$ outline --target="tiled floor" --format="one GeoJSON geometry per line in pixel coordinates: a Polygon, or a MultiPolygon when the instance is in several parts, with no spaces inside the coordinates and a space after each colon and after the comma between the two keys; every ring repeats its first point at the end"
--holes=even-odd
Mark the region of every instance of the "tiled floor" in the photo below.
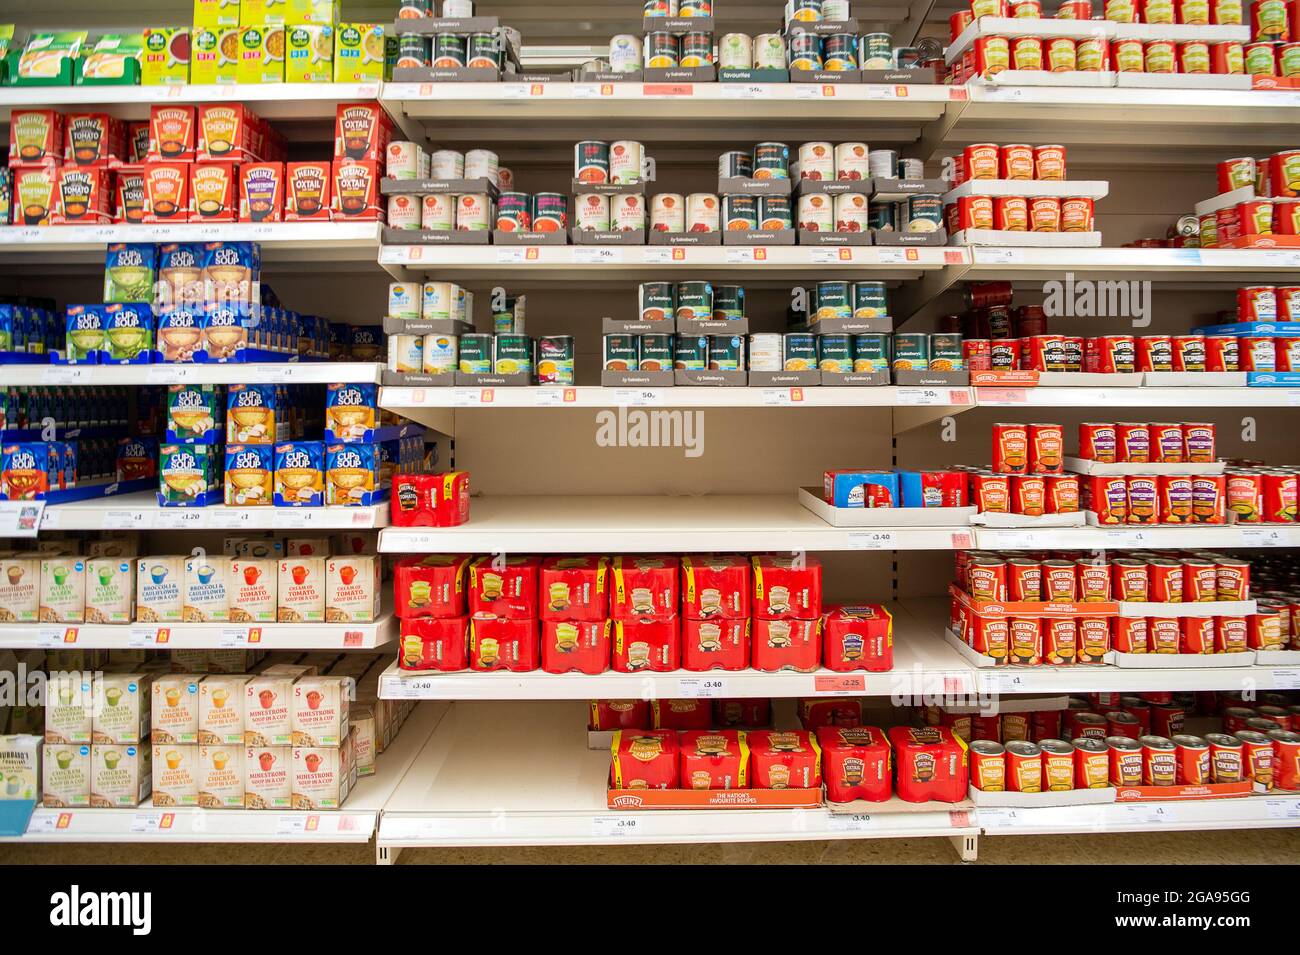
{"type": "MultiPolygon", "coordinates": [[[[668,864],[955,864],[957,855],[945,839],[918,839],[714,845],[426,850],[408,850],[399,860],[401,864],[499,864],[522,863],[549,865],[580,863],[668,864]]],[[[1122,864],[1139,862],[1146,865],[1295,863],[1300,861],[1300,829],[1126,834],[1097,834],[1063,837],[988,837],[980,840],[980,864],[1122,864]]],[[[0,845],[0,864],[98,864],[124,862],[139,864],[231,864],[235,863],[372,864],[375,854],[372,846],[345,846],[213,845],[144,847],[136,845],[26,846],[0,845]]]]}

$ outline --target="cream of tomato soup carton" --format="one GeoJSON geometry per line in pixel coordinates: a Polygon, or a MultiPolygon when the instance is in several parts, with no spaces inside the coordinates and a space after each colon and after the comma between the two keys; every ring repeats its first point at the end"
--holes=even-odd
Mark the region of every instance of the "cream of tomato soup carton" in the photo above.
{"type": "Polygon", "coordinates": [[[142,622],[178,623],[182,621],[183,605],[183,594],[186,558],[177,556],[151,557],[138,558],[136,573],[136,617],[142,622]]]}
{"type": "Polygon", "coordinates": [[[86,563],[86,578],[85,585],[86,607],[85,622],[95,624],[115,624],[132,622],[135,618],[136,576],[134,559],[106,558],[90,558],[86,563]]]}
{"type": "Polygon", "coordinates": [[[298,675],[269,674],[264,672],[249,679],[244,686],[244,741],[247,746],[286,746],[292,744],[292,720],[293,684],[298,675]]]}
{"type": "Polygon", "coordinates": [[[292,749],[288,746],[246,746],[243,755],[244,808],[253,810],[272,809],[288,809],[292,807],[292,749]]]}
{"type": "Polygon", "coordinates": [[[0,558],[0,622],[36,622],[38,618],[40,575],[40,559],[35,557],[15,557],[0,558]]]}
{"type": "Polygon", "coordinates": [[[86,606],[86,562],[79,557],[59,557],[42,558],[40,565],[41,585],[39,603],[39,617],[42,622],[55,622],[84,623],[86,606]]]}
{"type": "Polygon", "coordinates": [[[137,744],[148,738],[150,730],[151,675],[146,673],[96,673],[92,685],[93,713],[92,742],[124,745],[137,744]]]}
{"type": "Polygon", "coordinates": [[[0,735],[0,800],[36,800],[40,792],[40,758],[43,744],[40,736],[26,734],[0,735]]]}
{"type": "Polygon", "coordinates": [[[231,561],[223,557],[205,555],[186,559],[184,567],[184,590],[182,616],[186,622],[224,622],[230,619],[230,606],[227,583],[231,561]]]}
{"type": "Polygon", "coordinates": [[[288,557],[328,557],[331,553],[331,538],[325,538],[290,538],[286,540],[286,553],[288,557]]]}
{"type": "Polygon", "coordinates": [[[278,622],[296,623],[305,622],[323,622],[325,618],[325,562],[323,558],[297,558],[280,560],[278,566],[278,622]]]}
{"type": "Polygon", "coordinates": [[[327,747],[339,746],[348,735],[350,703],[355,694],[355,682],[349,677],[311,676],[301,678],[294,683],[291,708],[292,737],[294,746],[327,747]]]}
{"type": "Polygon", "coordinates": [[[91,806],[98,808],[134,808],[150,795],[152,782],[150,744],[115,745],[111,744],[94,744],[91,748],[91,806]]]}
{"type": "Polygon", "coordinates": [[[44,743],[42,755],[42,778],[43,806],[50,808],[67,808],[86,807],[90,806],[91,747],[89,743],[76,744],[44,743]]]}
{"type": "Polygon", "coordinates": [[[191,673],[169,674],[156,675],[151,685],[151,739],[158,743],[197,743],[199,720],[199,686],[204,677],[200,674],[191,673]]]}
{"type": "Polygon", "coordinates": [[[244,807],[245,791],[243,761],[245,748],[241,745],[208,745],[200,744],[198,748],[198,805],[203,808],[226,809],[238,809],[244,807]]]}
{"type": "Polygon", "coordinates": [[[379,585],[379,558],[375,556],[356,557],[331,557],[326,559],[326,620],[330,622],[371,622],[379,617],[381,610],[381,591],[379,585]]]}
{"type": "Polygon", "coordinates": [[[352,785],[355,773],[350,737],[337,747],[292,747],[292,808],[299,810],[339,809],[346,800],[352,785]]]}
{"type": "Polygon", "coordinates": [[[198,744],[167,744],[153,743],[152,748],[153,801],[154,807],[190,807],[198,805],[198,744]]]}
{"type": "Polygon", "coordinates": [[[243,745],[244,735],[244,689],[250,677],[242,674],[209,674],[199,685],[199,712],[198,743],[203,744],[243,745]]]}
{"type": "Polygon", "coordinates": [[[46,700],[44,709],[45,741],[50,743],[69,744],[89,743],[92,739],[93,715],[93,674],[89,671],[51,669],[46,678],[46,700]]]}
{"type": "Polygon", "coordinates": [[[230,609],[229,618],[231,622],[270,623],[277,621],[279,588],[277,560],[267,558],[237,557],[231,560],[228,586],[230,609]]]}

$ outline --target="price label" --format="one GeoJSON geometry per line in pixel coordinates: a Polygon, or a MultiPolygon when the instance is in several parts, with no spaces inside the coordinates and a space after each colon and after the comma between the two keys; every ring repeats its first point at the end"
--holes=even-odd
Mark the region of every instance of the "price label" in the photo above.
{"type": "Polygon", "coordinates": [[[452,388],[452,403],[453,407],[477,407],[480,403],[481,389],[452,388]]]}
{"type": "Polygon", "coordinates": [[[573,260],[575,264],[614,264],[623,262],[623,250],[615,248],[599,247],[589,247],[577,246],[572,249],[573,260]]]}
{"type": "Polygon", "coordinates": [[[853,531],[848,534],[848,540],[849,548],[855,550],[893,550],[895,546],[895,534],[890,531],[853,531]]]}
{"type": "Polygon", "coordinates": [[[635,407],[654,406],[659,404],[661,400],[656,390],[621,389],[615,389],[615,404],[622,406],[635,407]]]}
{"type": "Polygon", "coordinates": [[[1300,390],[1291,390],[1286,393],[1288,404],[1293,407],[1300,406],[1300,390]]]}
{"type": "Polygon", "coordinates": [[[1028,398],[1026,389],[999,388],[981,387],[978,393],[980,403],[992,405],[1014,405],[1027,403],[1028,398]]]}
{"type": "Polygon", "coordinates": [[[774,406],[791,406],[794,402],[794,389],[762,389],[761,400],[763,405],[774,406]]]}
{"type": "Polygon", "coordinates": [[[1283,820],[1300,820],[1300,800],[1294,799],[1266,799],[1265,804],[1269,818],[1283,820]]]}
{"type": "Polygon", "coordinates": [[[431,698],[435,686],[433,678],[400,678],[387,680],[382,687],[385,698],[394,699],[411,699],[415,700],[431,698]]]}
{"type": "Polygon", "coordinates": [[[288,528],[304,528],[312,525],[315,519],[313,514],[306,509],[293,508],[283,519],[284,525],[288,528]]]}
{"type": "Polygon", "coordinates": [[[1117,546],[1133,546],[1146,544],[1150,538],[1146,532],[1134,530],[1106,530],[1105,539],[1109,544],[1117,546]]]}
{"type": "Polygon", "coordinates": [[[89,368],[76,366],[50,366],[42,371],[41,384],[46,385],[74,385],[89,384],[91,377],[91,372],[89,368]]]}
{"type": "Polygon", "coordinates": [[[46,505],[45,501],[0,501],[0,536],[25,537],[36,537],[41,527],[46,505]]]}
{"type": "Polygon", "coordinates": [[[758,84],[729,83],[722,84],[723,98],[746,99],[756,99],[761,97],[764,91],[763,86],[758,84]]]}
{"type": "Polygon", "coordinates": [[[150,384],[168,384],[181,383],[195,380],[197,376],[197,369],[193,366],[180,364],[149,366],[146,370],[146,382],[150,384]]]}
{"type": "Polygon", "coordinates": [[[536,407],[555,407],[562,406],[567,403],[571,404],[576,403],[577,393],[575,389],[569,388],[540,388],[533,394],[536,407]]]}
{"type": "MultiPolygon", "coordinates": [[[[901,248],[894,249],[888,248],[879,248],[877,251],[877,261],[882,264],[905,264],[909,259],[908,253],[915,251],[901,248]]],[[[911,256],[915,260],[916,256],[911,256]]]]}
{"type": "Polygon", "coordinates": [[[599,99],[602,95],[602,86],[598,84],[575,84],[572,88],[572,95],[574,99],[599,99]]]}
{"type": "Polygon", "coordinates": [[[1014,808],[994,807],[980,807],[977,811],[978,826],[986,830],[999,830],[1013,829],[1023,824],[1022,810],[1014,808]]]}
{"type": "Polygon", "coordinates": [[[523,247],[503,247],[497,246],[495,249],[497,263],[502,264],[518,264],[523,263],[526,259],[526,249],[523,247]]]}
{"type": "Polygon", "coordinates": [[[131,833],[141,834],[148,833],[155,833],[162,830],[171,828],[171,822],[174,817],[170,814],[159,811],[143,811],[134,814],[129,829],[131,833]]]}
{"type": "Polygon", "coordinates": [[[823,86],[816,84],[798,84],[795,88],[795,97],[802,100],[811,99],[821,99],[823,94],[823,86]]]}
{"type": "Polygon", "coordinates": [[[1252,547],[1281,547],[1289,545],[1288,535],[1285,530],[1278,528],[1241,528],[1241,535],[1243,546],[1252,547]]]}
{"type": "Polygon", "coordinates": [[[677,697],[686,699],[707,698],[717,698],[726,696],[726,682],[720,678],[708,678],[706,679],[679,679],[677,697]]]}
{"type": "Polygon", "coordinates": [[[814,676],[813,685],[814,694],[831,696],[842,695],[856,695],[866,693],[866,681],[865,674],[858,674],[836,675],[832,676],[820,675],[814,676]]]}
{"type": "Polygon", "coordinates": [[[982,264],[1015,264],[1023,261],[1023,252],[1017,249],[1001,248],[980,248],[976,254],[977,260],[982,264]]]}
{"type": "Polygon", "coordinates": [[[298,814],[293,815],[283,814],[277,818],[276,834],[280,836],[300,836],[307,832],[308,815],[298,814]]]}
{"type": "MultiPolygon", "coordinates": [[[[44,626],[37,629],[37,645],[44,648],[59,648],[65,646],[65,640],[68,630],[62,627],[52,627],[44,626]]],[[[72,630],[74,637],[76,631],[72,630]]]]}
{"type": "Polygon", "coordinates": [[[1300,267],[1300,253],[1288,251],[1269,250],[1255,252],[1267,265],[1283,268],[1293,268],[1300,267]]]}
{"type": "Polygon", "coordinates": [[[68,822],[64,822],[62,827],[59,822],[63,819],[71,820],[70,814],[47,810],[36,809],[30,817],[26,831],[28,833],[47,833],[54,832],[61,828],[67,828],[68,822]]]}
{"type": "Polygon", "coordinates": [[[243,648],[249,645],[249,628],[223,628],[220,632],[218,639],[218,648],[243,648]]]}
{"type": "Polygon", "coordinates": [[[596,838],[623,839],[634,837],[645,830],[645,820],[635,816],[625,815],[623,816],[597,816],[592,819],[591,828],[591,835],[596,838]]]}
{"type": "Polygon", "coordinates": [[[512,83],[502,83],[502,99],[526,99],[531,95],[530,88],[533,84],[521,83],[512,83]]]}
{"type": "Polygon", "coordinates": [[[1300,689],[1300,669],[1294,668],[1272,668],[1271,673],[1272,689],[1293,690],[1300,689]]]}
{"type": "Polygon", "coordinates": [[[834,832],[859,832],[868,831],[874,827],[872,814],[862,813],[831,813],[828,817],[827,824],[828,830],[834,832]]]}
{"type": "Polygon", "coordinates": [[[1121,807],[1124,811],[1123,820],[1127,825],[1141,825],[1156,826],[1172,823],[1176,817],[1173,807],[1153,804],[1147,805],[1140,803],[1121,807]]]}
{"type": "Polygon", "coordinates": [[[208,526],[209,518],[202,508],[177,508],[173,509],[161,509],[156,516],[155,526],[160,529],[196,529],[208,526]]]}
{"type": "Polygon", "coordinates": [[[243,528],[256,526],[254,520],[254,510],[250,508],[245,509],[235,509],[225,514],[225,526],[233,528],[243,528]]]}
{"type": "Polygon", "coordinates": [[[838,264],[848,261],[853,261],[853,248],[838,248],[809,247],[809,261],[813,264],[838,264]]]}
{"type": "Polygon", "coordinates": [[[954,549],[970,549],[974,546],[971,533],[967,532],[954,532],[951,536],[951,547],[954,549]]]}
{"type": "Polygon", "coordinates": [[[1028,678],[1023,674],[1011,672],[980,673],[981,692],[994,694],[1011,693],[1023,693],[1028,691],[1028,678]]]}
{"type": "Polygon", "coordinates": [[[747,247],[725,247],[725,262],[728,264],[752,264],[755,260],[755,249],[747,247]]]}
{"type": "Polygon", "coordinates": [[[671,247],[646,247],[642,252],[642,259],[645,264],[670,264],[674,259],[674,251],[685,252],[685,249],[675,249],[671,247]]]}
{"type": "Polygon", "coordinates": [[[866,100],[878,100],[895,99],[899,97],[899,92],[895,87],[872,84],[865,87],[866,100]]]}
{"type": "Polygon", "coordinates": [[[941,405],[945,403],[945,398],[939,390],[931,388],[898,388],[896,398],[897,404],[901,406],[926,406],[941,405]]]}
{"type": "Polygon", "coordinates": [[[156,645],[158,629],[154,627],[130,627],[127,644],[128,648],[152,648],[156,645]]]}

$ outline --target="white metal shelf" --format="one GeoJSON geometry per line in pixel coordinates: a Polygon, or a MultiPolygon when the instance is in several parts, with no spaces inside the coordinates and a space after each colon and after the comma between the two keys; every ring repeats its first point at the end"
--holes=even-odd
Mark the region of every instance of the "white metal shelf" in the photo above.
{"type": "Polygon", "coordinates": [[[145,86],[81,86],[7,87],[0,91],[0,117],[6,124],[13,108],[44,107],[59,109],[100,109],[124,119],[147,119],[151,105],[158,103],[199,104],[217,102],[245,103],[266,119],[334,119],[338,103],[378,99],[381,83],[287,83],[282,84],[242,84],[145,86]]]}
{"type": "Polygon", "coordinates": [[[1131,548],[1300,547],[1300,524],[1284,525],[1232,525],[1204,525],[1180,526],[1140,525],[1123,525],[1112,527],[1089,526],[1064,528],[975,528],[975,547],[982,549],[1054,549],[1097,550],[1131,548]]]}
{"type": "Polygon", "coordinates": [[[1111,832],[1228,830],[1273,828],[1292,828],[1300,826],[1300,795],[1280,792],[1236,798],[1151,802],[1120,802],[1097,805],[1009,809],[983,807],[977,810],[978,825],[985,835],[1045,835],[1111,832]]]}
{"type": "Polygon", "coordinates": [[[1082,387],[982,387],[973,388],[977,407],[1039,407],[1050,408],[1073,407],[1092,408],[1139,407],[1204,408],[1235,407],[1300,407],[1300,389],[1264,387],[1147,387],[1132,388],[1082,387]]]}
{"type": "Polygon", "coordinates": [[[201,530],[206,529],[359,530],[383,527],[388,523],[389,508],[387,503],[370,506],[336,506],[296,508],[263,506],[241,508],[218,505],[203,507],[159,507],[155,493],[143,492],[44,507],[41,530],[201,530]]]}
{"type": "Polygon", "coordinates": [[[306,361],[278,363],[214,363],[192,364],[172,363],[145,365],[0,365],[0,375],[6,383],[14,386],[67,385],[98,386],[194,384],[313,383],[378,383],[383,365],[369,362],[324,362],[306,361]]]}
{"type": "Polygon", "coordinates": [[[387,750],[376,758],[376,774],[361,779],[340,810],[315,812],[298,811],[218,810],[195,808],[154,808],[150,801],[135,809],[36,809],[23,837],[3,838],[0,842],[45,843],[276,843],[296,844],[339,843],[363,844],[369,842],[377,829],[380,813],[447,711],[444,704],[428,704],[415,708],[387,750]]]}
{"type": "Polygon", "coordinates": [[[164,624],[139,622],[119,625],[89,624],[0,624],[0,648],[105,649],[137,648],[159,650],[234,648],[272,650],[382,650],[395,643],[398,630],[396,618],[389,611],[375,622],[333,623],[286,623],[254,624],[229,622],[164,624]]]}

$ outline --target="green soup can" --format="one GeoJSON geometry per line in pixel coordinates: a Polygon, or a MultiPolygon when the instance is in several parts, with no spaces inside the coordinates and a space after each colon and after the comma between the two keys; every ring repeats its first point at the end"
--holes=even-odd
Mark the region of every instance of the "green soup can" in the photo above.
{"type": "Polygon", "coordinates": [[[676,319],[687,319],[708,320],[712,318],[714,303],[714,290],[712,284],[704,281],[680,282],[676,290],[676,319]]]}
{"type": "Polygon", "coordinates": [[[488,374],[492,372],[494,336],[487,334],[474,333],[460,336],[458,370],[467,374],[488,374]]]}
{"type": "Polygon", "coordinates": [[[743,336],[735,335],[715,335],[708,337],[708,364],[709,370],[722,371],[735,371],[744,369],[745,344],[743,336]]]}
{"type": "Polygon", "coordinates": [[[818,362],[817,343],[817,336],[806,333],[789,333],[783,336],[783,370],[792,371],[815,370],[818,362]]]}
{"type": "Polygon", "coordinates": [[[815,288],[815,297],[813,316],[818,321],[851,317],[852,312],[850,283],[841,281],[818,282],[815,288]]]}
{"type": "Polygon", "coordinates": [[[930,357],[930,335],[923,333],[896,333],[893,337],[893,348],[892,367],[896,370],[928,370],[930,357]]]}
{"type": "Polygon", "coordinates": [[[604,335],[603,346],[603,368],[607,371],[632,371],[638,368],[640,355],[639,348],[639,337],[635,335],[617,334],[604,335]]]}
{"type": "Polygon", "coordinates": [[[853,371],[860,374],[868,374],[889,369],[891,359],[890,336],[885,334],[862,334],[853,336],[852,347],[853,371]]]}
{"type": "Polygon", "coordinates": [[[930,353],[929,358],[929,369],[936,371],[962,371],[965,367],[962,339],[961,334],[951,333],[936,333],[929,336],[930,353]]]}
{"type": "Polygon", "coordinates": [[[888,315],[886,283],[871,281],[869,282],[856,282],[853,286],[853,317],[857,319],[879,317],[888,315]]]}
{"type": "Polygon", "coordinates": [[[668,282],[642,283],[639,287],[640,321],[657,321],[671,319],[675,313],[675,286],[668,282]]]}
{"type": "Polygon", "coordinates": [[[638,366],[639,370],[646,371],[663,371],[672,369],[674,359],[673,334],[644,334],[640,336],[640,352],[638,366]]]}
{"type": "Polygon", "coordinates": [[[853,368],[851,335],[819,335],[817,345],[818,367],[820,371],[836,373],[848,373],[853,368]]]}
{"type": "Polygon", "coordinates": [[[525,372],[531,373],[533,369],[533,352],[532,341],[528,336],[512,335],[498,335],[495,339],[495,345],[493,355],[493,373],[503,375],[525,372]]]}
{"type": "Polygon", "coordinates": [[[709,351],[709,339],[705,336],[692,336],[678,335],[675,339],[673,367],[678,370],[697,371],[704,371],[708,365],[709,351]]]}
{"type": "Polygon", "coordinates": [[[720,285],[714,287],[713,294],[712,319],[717,320],[738,320],[745,317],[745,295],[744,288],[739,286],[720,285]]]}

